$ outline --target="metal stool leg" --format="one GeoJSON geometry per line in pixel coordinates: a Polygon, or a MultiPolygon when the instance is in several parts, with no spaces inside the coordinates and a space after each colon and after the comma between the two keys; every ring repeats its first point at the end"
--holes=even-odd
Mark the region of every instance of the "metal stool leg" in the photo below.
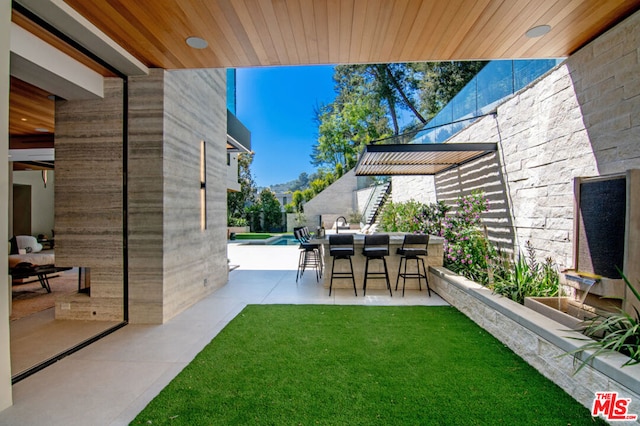
{"type": "Polygon", "coordinates": [[[403,255],[400,259],[397,276],[395,288],[396,292],[398,289],[398,285],[401,274],[401,271],[403,259],[405,259],[403,255]]]}
{"type": "Polygon", "coordinates": [[[363,295],[366,296],[366,288],[368,272],[369,258],[367,257],[365,265],[364,277],[363,290],[363,295]]]}
{"type": "Polygon", "coordinates": [[[428,292],[428,296],[431,297],[431,292],[428,280],[428,275],[427,270],[425,266],[424,260],[425,259],[421,258],[420,259],[422,263],[424,273],[425,281],[428,292]]]}
{"type": "Polygon", "coordinates": [[[388,271],[385,257],[382,257],[384,267],[384,271],[385,275],[386,283],[388,289],[391,297],[393,296],[392,293],[388,271]]]}
{"type": "Polygon", "coordinates": [[[351,257],[349,255],[348,259],[350,264],[351,274],[351,278],[353,283],[354,293],[357,298],[357,295],[356,284],[355,280],[352,263],[351,257]]]}

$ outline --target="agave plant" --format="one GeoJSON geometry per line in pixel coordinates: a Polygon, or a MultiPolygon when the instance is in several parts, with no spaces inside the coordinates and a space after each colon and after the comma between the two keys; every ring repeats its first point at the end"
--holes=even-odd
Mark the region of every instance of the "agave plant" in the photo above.
{"type": "MultiPolygon", "coordinates": [[[[617,312],[607,316],[599,316],[587,321],[582,332],[589,338],[590,342],[569,353],[575,356],[587,350],[593,350],[588,356],[584,358],[576,373],[600,354],[618,352],[630,357],[622,366],[632,365],[640,363],[640,314],[634,306],[635,317],[621,309],[617,312]]],[[[625,283],[639,302],[640,294],[631,284],[625,275],[620,272],[625,283]]],[[[577,338],[582,341],[588,339],[577,338]]]]}

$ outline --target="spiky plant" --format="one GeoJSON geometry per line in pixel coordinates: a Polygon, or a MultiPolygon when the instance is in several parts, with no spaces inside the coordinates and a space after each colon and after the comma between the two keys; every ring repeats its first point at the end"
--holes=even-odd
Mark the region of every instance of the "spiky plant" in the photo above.
{"type": "MultiPolygon", "coordinates": [[[[588,338],[576,338],[580,340],[589,340],[589,342],[569,353],[574,355],[574,360],[585,351],[591,351],[582,361],[576,372],[580,371],[585,365],[591,363],[593,359],[602,354],[614,352],[618,352],[630,357],[622,366],[632,365],[640,363],[640,314],[634,306],[635,316],[621,309],[617,312],[606,316],[598,316],[585,322],[582,332],[588,338]]],[[[640,294],[631,284],[625,275],[621,271],[620,273],[625,283],[639,302],[640,294]]]]}

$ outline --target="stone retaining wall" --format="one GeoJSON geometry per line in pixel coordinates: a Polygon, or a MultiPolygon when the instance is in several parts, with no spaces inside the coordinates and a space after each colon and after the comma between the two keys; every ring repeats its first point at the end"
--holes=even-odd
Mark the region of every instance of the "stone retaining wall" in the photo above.
{"type": "MultiPolygon", "coordinates": [[[[629,358],[617,353],[599,357],[590,365],[586,366],[574,375],[577,367],[573,361],[573,356],[562,356],[585,343],[569,337],[585,337],[577,332],[568,331],[566,327],[532,310],[509,299],[492,293],[489,289],[456,274],[443,267],[429,267],[429,280],[431,288],[439,295],[507,346],[546,377],[555,383],[590,410],[597,391],[617,391],[620,397],[631,398],[629,413],[640,415],[640,364],[619,368],[629,358]]],[[[639,421],[627,424],[640,424],[639,421]]]]}

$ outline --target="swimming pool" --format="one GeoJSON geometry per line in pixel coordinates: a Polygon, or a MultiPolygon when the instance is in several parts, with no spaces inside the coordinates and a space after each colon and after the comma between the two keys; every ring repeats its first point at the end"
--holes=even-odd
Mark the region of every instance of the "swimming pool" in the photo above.
{"type": "Polygon", "coordinates": [[[298,245],[299,243],[294,237],[293,235],[283,235],[278,238],[268,243],[268,245],[298,245]]]}

